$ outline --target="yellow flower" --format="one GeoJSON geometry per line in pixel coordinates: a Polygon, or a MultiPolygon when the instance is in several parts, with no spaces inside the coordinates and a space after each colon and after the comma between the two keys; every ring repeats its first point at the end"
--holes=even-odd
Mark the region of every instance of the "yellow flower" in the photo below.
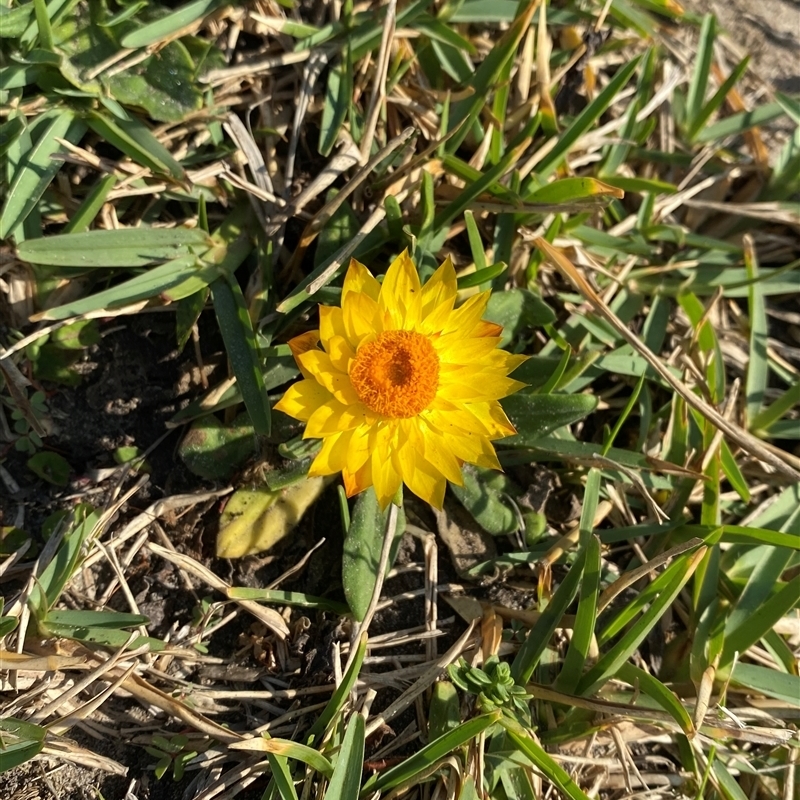
{"type": "Polygon", "coordinates": [[[456,309],[456,271],[448,258],[423,286],[406,250],[391,265],[381,286],[365,266],[352,259],[343,287],[341,308],[320,306],[320,330],[304,334],[288,342],[304,378],[290,387],[275,408],[306,423],[304,438],[323,438],[322,448],[310,467],[309,476],[323,476],[341,472],[348,497],[373,485],[382,509],[390,503],[401,483],[431,505],[441,509],[447,480],[462,486],[461,466],[464,462],[501,470],[492,441],[516,433],[498,401],[525,385],[506,376],[527,358],[497,349],[502,326],[482,320],[491,292],[476,294],[456,309]]]}

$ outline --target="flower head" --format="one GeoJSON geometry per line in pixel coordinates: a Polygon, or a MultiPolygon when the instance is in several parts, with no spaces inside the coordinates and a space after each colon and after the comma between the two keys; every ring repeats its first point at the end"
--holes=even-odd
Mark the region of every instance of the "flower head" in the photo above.
{"type": "Polygon", "coordinates": [[[491,292],[476,294],[456,309],[456,274],[448,258],[423,286],[406,250],[391,265],[381,285],[361,263],[352,259],[344,283],[341,308],[320,306],[320,328],[288,342],[304,378],[290,387],[275,408],[306,423],[304,438],[323,438],[322,448],[309,469],[310,477],[342,473],[348,497],[373,485],[382,509],[390,503],[401,483],[429,503],[441,509],[447,481],[462,485],[462,463],[500,469],[492,441],[516,433],[498,401],[525,385],[506,376],[527,358],[497,349],[502,326],[482,320],[491,292]]]}

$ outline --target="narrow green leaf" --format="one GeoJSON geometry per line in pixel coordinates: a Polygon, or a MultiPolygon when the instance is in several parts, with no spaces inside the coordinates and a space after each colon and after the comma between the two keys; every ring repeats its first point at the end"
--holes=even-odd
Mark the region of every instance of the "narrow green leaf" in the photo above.
{"type": "Polygon", "coordinates": [[[55,139],[62,138],[77,144],[85,130],[85,126],[75,118],[71,110],[61,109],[52,113],[46,126],[29,152],[24,153],[11,181],[0,216],[0,239],[5,239],[19,226],[34,209],[63,163],[53,157],[62,146],[55,139]]]}
{"type": "Polygon", "coordinates": [[[356,684],[367,649],[367,635],[363,634],[358,642],[356,654],[349,668],[343,677],[341,682],[334,692],[325,708],[306,734],[306,742],[313,743],[319,740],[340,712],[356,684]]]}
{"type": "Polygon", "coordinates": [[[762,407],[769,376],[768,358],[767,353],[768,325],[762,284],[759,280],[759,265],[751,237],[745,235],[744,261],[750,283],[748,287],[748,296],[750,331],[747,369],[746,373],[745,392],[746,403],[745,410],[745,419],[748,427],[752,427],[762,407]]]}
{"type": "Polygon", "coordinates": [[[695,60],[695,67],[690,84],[686,102],[686,114],[689,131],[699,129],[699,122],[705,99],[705,93],[709,84],[714,41],[716,33],[715,17],[711,14],[706,14],[703,19],[695,60]]]}
{"type": "Polygon", "coordinates": [[[800,707],[800,679],[797,675],[780,672],[774,669],[738,661],[734,666],[732,674],[732,681],[746,688],[760,693],[768,697],[772,697],[796,707],[800,707]]]}
{"type": "Polygon", "coordinates": [[[449,131],[453,131],[461,125],[461,129],[448,141],[447,150],[451,153],[455,153],[469,132],[471,125],[462,123],[477,117],[496,83],[507,61],[513,58],[518,46],[529,26],[535,10],[538,4],[538,0],[529,0],[525,5],[520,4],[516,18],[483,60],[467,86],[473,90],[470,95],[452,104],[449,117],[449,131]]]}
{"type": "Polygon", "coordinates": [[[361,782],[361,776],[363,768],[365,744],[365,725],[364,716],[355,712],[351,717],[345,732],[344,738],[334,764],[334,770],[324,796],[324,800],[358,800],[361,782]]]}
{"type": "Polygon", "coordinates": [[[67,233],[23,242],[19,246],[17,252],[20,259],[42,265],[66,267],[101,267],[105,268],[122,267],[140,267],[180,258],[208,249],[210,241],[206,233],[197,229],[175,228],[169,229],[140,227],[67,233]]]}
{"type": "Polygon", "coordinates": [[[508,718],[501,718],[500,723],[507,729],[507,734],[525,756],[540,770],[547,780],[557,787],[564,796],[570,800],[589,800],[588,796],[579,787],[569,775],[538,743],[521,728],[508,718]]]}
{"type": "Polygon", "coordinates": [[[177,180],[185,180],[185,174],[183,168],[142,122],[135,118],[123,119],[115,118],[93,111],[86,116],[86,122],[93,131],[110,144],[117,148],[135,162],[159,174],[169,175],[177,180]]]}
{"type": "Polygon", "coordinates": [[[559,625],[567,609],[574,599],[580,585],[586,563],[588,548],[583,547],[562,582],[553,595],[549,603],[534,626],[530,629],[511,666],[511,672],[517,684],[524,685],[529,681],[554,632],[559,625]]]}
{"type": "Polygon", "coordinates": [[[321,155],[326,156],[330,154],[335,144],[340,130],[345,120],[352,97],[352,68],[347,57],[343,56],[329,71],[321,122],[318,150],[321,155]]]}
{"type": "Polygon", "coordinates": [[[371,796],[377,792],[383,792],[405,783],[456,749],[468,743],[502,719],[501,711],[491,713],[479,716],[467,721],[459,727],[436,739],[399,764],[371,777],[366,783],[361,793],[362,798],[371,796]]]}
{"type": "Polygon", "coordinates": [[[345,604],[322,597],[318,597],[304,593],[281,590],[273,590],[250,587],[232,587],[227,591],[227,595],[230,599],[245,600],[252,600],[281,605],[295,606],[305,608],[327,610],[343,616],[349,610],[345,604]]]}
{"type": "Polygon", "coordinates": [[[186,294],[190,294],[207,285],[217,277],[219,271],[216,265],[208,266],[199,266],[197,256],[189,255],[148,270],[125,282],[82,299],[53,308],[40,313],[37,319],[50,320],[58,320],[81,315],[100,310],[119,307],[143,300],[147,300],[180,287],[188,287],[186,294]]]}
{"type": "Polygon", "coordinates": [[[720,140],[728,137],[738,135],[754,127],[763,125],[785,115],[785,110],[779,102],[775,101],[758,107],[751,111],[744,111],[733,114],[699,131],[695,138],[695,142],[699,144],[720,140]]]}
{"type": "Polygon", "coordinates": [[[595,627],[597,615],[596,611],[600,582],[601,556],[599,539],[592,535],[588,540],[586,562],[582,578],[575,624],[563,665],[555,684],[555,689],[568,694],[573,693],[579,682],[589,651],[595,627]]]}
{"type": "Polygon", "coordinates": [[[725,101],[729,93],[744,74],[751,58],[747,55],[730,73],[691,124],[689,133],[690,139],[694,139],[698,133],[708,121],[711,117],[722,105],[725,101]]]}
{"type": "Polygon", "coordinates": [[[751,420],[751,430],[763,435],[770,434],[776,422],[790,410],[800,403],[800,378],[798,378],[793,385],[774,401],[771,405],[764,409],[751,420]]]}
{"type": "Polygon", "coordinates": [[[697,568],[700,556],[706,552],[704,547],[702,550],[679,557],[648,587],[647,597],[653,599],[649,606],[635,623],[624,633],[616,644],[599,658],[597,662],[581,679],[576,691],[580,696],[587,696],[595,691],[617,672],[650,632],[658,620],[672,603],[697,568]]]}
{"type": "Polygon", "coordinates": [[[281,800],[298,800],[298,796],[295,789],[293,779],[288,764],[288,759],[284,756],[272,753],[267,753],[267,758],[272,774],[275,786],[276,786],[281,800]]]}
{"type": "Polygon", "coordinates": [[[210,283],[212,298],[217,319],[231,366],[255,431],[258,435],[269,436],[271,426],[270,407],[263,377],[261,359],[250,319],[241,290],[235,279],[220,277],[210,283]]]}
{"type": "Polygon", "coordinates": [[[627,682],[654,700],[666,711],[672,716],[687,736],[692,736],[695,732],[694,724],[688,712],[674,692],[673,692],[649,673],[629,663],[624,663],[616,674],[619,679],[627,682]]]}
{"type": "Polygon", "coordinates": [[[101,209],[111,191],[117,183],[117,177],[111,173],[100,178],[84,199],[80,206],[63,230],[63,234],[83,232],[87,231],[101,209]]]}
{"type": "Polygon", "coordinates": [[[123,37],[121,43],[122,47],[133,49],[146,47],[169,37],[202,18],[226,2],[226,0],[195,0],[182,6],[152,22],[145,24],[123,37]]]}
{"type": "Polygon", "coordinates": [[[800,576],[796,576],[749,614],[746,618],[741,620],[738,626],[726,632],[723,651],[719,665],[723,667],[731,663],[736,653],[743,654],[753,645],[767,634],[777,622],[782,617],[800,604],[800,576]]]}
{"type": "Polygon", "coordinates": [[[637,56],[619,69],[609,83],[587,107],[577,116],[569,127],[560,136],[556,145],[542,160],[536,167],[537,173],[540,177],[546,177],[553,173],[561,164],[580,137],[584,135],[599,117],[604,113],[627,83],[637,68],[641,60],[641,56],[637,56]]]}
{"type": "Polygon", "coordinates": [[[0,773],[6,772],[27,762],[40,753],[43,748],[47,731],[43,727],[10,717],[0,720],[0,773]]]}

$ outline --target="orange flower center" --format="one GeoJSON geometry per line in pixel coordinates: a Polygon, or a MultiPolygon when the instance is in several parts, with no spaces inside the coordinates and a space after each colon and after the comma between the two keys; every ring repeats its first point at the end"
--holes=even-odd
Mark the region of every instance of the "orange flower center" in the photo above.
{"type": "Polygon", "coordinates": [[[428,337],[412,331],[394,330],[381,333],[375,340],[360,347],[350,369],[351,382],[360,399],[370,410],[389,418],[407,418],[415,416],[428,407],[434,398],[438,387],[439,367],[439,358],[428,337]]]}

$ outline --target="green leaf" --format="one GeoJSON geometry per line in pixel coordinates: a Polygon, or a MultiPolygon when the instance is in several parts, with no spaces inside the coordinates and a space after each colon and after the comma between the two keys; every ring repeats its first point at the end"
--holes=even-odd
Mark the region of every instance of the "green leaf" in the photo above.
{"type": "Polygon", "coordinates": [[[743,619],[739,618],[739,625],[726,631],[722,656],[720,660],[720,667],[724,667],[732,662],[736,653],[742,654],[769,632],[778,620],[800,604],[800,576],[796,576],[752,611],[749,616],[743,619]]]}
{"type": "MultiPolygon", "coordinates": [[[[594,535],[588,539],[586,561],[582,577],[575,625],[561,671],[554,686],[560,691],[568,694],[574,692],[579,681],[588,656],[595,628],[597,603],[600,583],[601,557],[599,540],[594,535]]],[[[589,518],[595,517],[593,512],[589,518]]]]}
{"type": "Polygon", "coordinates": [[[41,478],[57,486],[66,486],[68,482],[71,470],[71,466],[62,456],[57,453],[46,451],[42,451],[29,458],[26,466],[41,478]]]}
{"type": "Polygon", "coordinates": [[[368,797],[393,788],[410,780],[453,751],[470,742],[501,719],[501,711],[474,717],[455,729],[434,740],[413,755],[405,759],[399,764],[372,776],[366,783],[361,793],[361,797],[368,797]]]}
{"type": "Polygon", "coordinates": [[[360,713],[354,713],[350,719],[338,754],[334,763],[334,770],[324,796],[324,800],[358,800],[364,761],[365,739],[365,719],[360,713]]]}
{"type": "Polygon", "coordinates": [[[649,673],[629,663],[624,663],[616,674],[617,678],[628,683],[654,700],[666,711],[672,716],[687,736],[693,736],[695,732],[694,724],[688,712],[675,693],[649,673]]]}
{"type": "Polygon", "coordinates": [[[572,779],[566,771],[523,729],[508,718],[504,718],[499,721],[506,729],[509,737],[516,745],[520,752],[532,762],[545,777],[549,781],[560,790],[563,795],[571,800],[589,800],[588,797],[572,779]]]}
{"type": "Polygon", "coordinates": [[[5,202],[0,213],[0,239],[6,239],[22,223],[38,204],[45,191],[61,167],[62,162],[53,157],[62,147],[56,140],[60,138],[77,144],[85,131],[85,125],[74,117],[71,111],[64,109],[59,109],[46,114],[47,124],[30,150],[24,153],[20,162],[15,171],[7,191],[5,202]]]}
{"type": "Polygon", "coordinates": [[[187,49],[181,41],[172,41],[152,54],[139,68],[121,71],[102,81],[113,98],[122,104],[144,109],[152,119],[162,122],[179,122],[203,107],[203,93],[197,85],[197,69],[187,49]]]}
{"type": "Polygon", "coordinates": [[[552,636],[578,591],[586,564],[587,548],[583,547],[536,623],[529,631],[512,664],[511,671],[516,683],[524,686],[530,679],[552,636]]]}
{"type": "Polygon", "coordinates": [[[495,87],[507,61],[513,58],[518,46],[529,26],[534,12],[538,4],[537,0],[529,0],[525,4],[519,3],[517,16],[509,27],[502,35],[480,64],[469,82],[465,87],[473,90],[468,96],[452,104],[448,121],[448,130],[452,132],[464,123],[462,127],[447,143],[447,151],[451,153],[455,152],[469,132],[470,126],[466,121],[476,118],[485,104],[487,98],[495,87]]]}
{"type": "MultiPolygon", "coordinates": [[[[314,259],[314,267],[316,268],[328,261],[346,244],[354,238],[358,232],[360,225],[350,205],[345,201],[337,208],[320,233],[314,259]]],[[[331,189],[326,196],[326,203],[330,203],[339,192],[331,189]]]]}
{"type": "Polygon", "coordinates": [[[750,327],[749,345],[745,387],[745,395],[746,399],[745,416],[748,426],[752,426],[762,407],[769,376],[767,347],[768,335],[768,326],[765,301],[759,276],[759,266],[751,237],[745,236],[744,259],[748,277],[751,282],[748,288],[748,300],[750,327]]]}
{"type": "Polygon", "coordinates": [[[48,610],[53,607],[80,564],[84,554],[84,546],[99,522],[99,516],[89,505],[81,504],[73,509],[60,523],[66,527],[66,532],[55,556],[43,570],[30,594],[28,602],[32,612],[37,621],[43,619],[48,610]]]}
{"type": "Polygon", "coordinates": [[[86,122],[93,131],[105,141],[117,148],[135,162],[159,174],[169,175],[177,180],[186,180],[183,168],[140,120],[133,118],[123,119],[111,117],[93,110],[86,117],[86,122]]]}
{"type": "Polygon", "coordinates": [[[547,177],[557,169],[562,163],[571,149],[579,139],[610,106],[618,94],[628,82],[641,61],[641,56],[637,56],[619,69],[609,83],[585,109],[579,114],[568,128],[559,136],[557,144],[553,148],[539,163],[536,167],[537,175],[541,177],[547,177]]]}
{"type": "Polygon", "coordinates": [[[691,131],[702,126],[701,113],[705,99],[705,93],[709,84],[715,34],[715,18],[711,13],[704,16],[699,39],[697,52],[694,61],[695,67],[690,84],[686,104],[686,114],[688,127],[691,131]]]}
{"type": "Polygon", "coordinates": [[[779,102],[775,101],[758,107],[752,110],[735,113],[699,131],[695,138],[696,143],[703,144],[738,135],[754,127],[763,125],[785,115],[785,110],[779,102]]]}
{"type": "Polygon", "coordinates": [[[795,707],[800,707],[800,678],[796,675],[780,672],[774,669],[738,661],[734,666],[732,673],[732,682],[746,688],[760,693],[768,697],[772,697],[795,707]]]}
{"type": "Polygon", "coordinates": [[[122,47],[132,49],[146,47],[170,37],[213,11],[218,7],[224,4],[227,0],[195,0],[182,6],[152,22],[139,26],[131,33],[125,36],[121,42],[122,47]]]}
{"type": "Polygon", "coordinates": [[[325,733],[341,711],[351,692],[356,685],[367,649],[367,636],[365,632],[361,637],[358,643],[356,653],[350,666],[334,692],[325,708],[309,730],[306,736],[306,741],[310,743],[317,741],[325,733]]]}
{"type": "Polygon", "coordinates": [[[321,155],[326,156],[330,154],[336,142],[338,135],[347,115],[352,98],[352,66],[347,57],[342,57],[329,71],[321,122],[318,150],[321,155]]]}
{"type": "Polygon", "coordinates": [[[436,739],[455,729],[461,724],[460,703],[457,691],[453,683],[445,679],[434,684],[428,714],[428,730],[430,739],[436,739]]]}
{"type": "Polygon", "coordinates": [[[298,796],[295,789],[291,772],[289,769],[288,760],[286,757],[272,753],[267,753],[267,758],[273,778],[274,783],[277,788],[279,797],[283,800],[298,800],[298,796]]]}
{"type": "Polygon", "coordinates": [[[149,620],[146,616],[121,612],[85,610],[50,610],[43,621],[45,625],[52,624],[62,626],[120,629],[147,624],[149,620]]]}
{"type": "Polygon", "coordinates": [[[597,196],[608,195],[619,198],[623,197],[624,192],[609,183],[593,178],[584,178],[572,177],[551,182],[535,190],[526,197],[526,202],[548,204],[568,203],[597,196]]]}
{"type": "Polygon", "coordinates": [[[214,415],[208,415],[194,423],[183,439],[178,449],[178,455],[193,473],[209,480],[226,480],[237,466],[257,452],[258,446],[254,431],[247,415],[239,415],[231,424],[222,424],[214,415]]]}
{"type": "Polygon", "coordinates": [[[503,330],[499,347],[505,348],[512,342],[530,333],[530,329],[550,324],[555,321],[555,313],[536,293],[523,289],[510,289],[505,291],[492,293],[483,319],[502,325],[503,330]]]}
{"type": "Polygon", "coordinates": [[[451,489],[462,504],[484,530],[494,536],[507,535],[517,530],[519,526],[517,515],[504,495],[517,499],[521,491],[502,473],[465,464],[461,471],[464,482],[461,487],[451,483],[451,489]]]}
{"type": "Polygon", "coordinates": [[[584,418],[597,407],[597,398],[591,395],[568,395],[552,394],[542,395],[518,393],[501,400],[501,405],[517,431],[516,435],[501,440],[504,446],[524,447],[535,446],[546,435],[584,418]]]}
{"type": "Polygon", "coordinates": [[[40,313],[38,319],[57,320],[78,316],[102,309],[110,309],[173,292],[179,297],[182,289],[190,293],[208,284],[217,277],[219,270],[215,265],[200,267],[196,256],[187,256],[172,261],[144,272],[129,280],[90,296],[40,313]]]}
{"type": "Polygon", "coordinates": [[[256,553],[267,551],[290,533],[321,494],[325,486],[325,479],[318,477],[305,479],[281,490],[275,490],[264,487],[244,487],[237,490],[229,500],[220,518],[216,549],[217,556],[221,558],[237,558],[256,553]]]}
{"type": "MultiPolygon", "coordinates": [[[[600,657],[593,667],[583,676],[576,690],[579,695],[586,696],[594,692],[619,670],[649,633],[686,584],[697,567],[700,558],[706,551],[706,547],[702,550],[679,557],[638,596],[636,601],[618,615],[615,621],[614,630],[619,629],[631,617],[633,612],[650,600],[650,604],[637,620],[629,627],[614,646],[600,657]]],[[[610,639],[611,629],[607,627],[602,633],[602,639],[610,639]]]]}
{"type": "Polygon", "coordinates": [[[135,267],[151,265],[185,256],[208,249],[211,243],[207,233],[197,229],[177,228],[170,229],[141,227],[110,230],[101,230],[73,233],[28,240],[19,245],[17,252],[19,258],[36,264],[66,267],[135,267]]]}
{"type": "MultiPolygon", "coordinates": [[[[345,596],[349,606],[357,620],[363,620],[369,606],[377,578],[381,553],[391,506],[382,513],[373,486],[359,495],[352,513],[351,523],[346,533],[342,558],[342,579],[345,596]]],[[[401,506],[397,515],[397,522],[387,570],[391,568],[405,528],[405,515],[401,506]]]]}
{"type": "Polygon", "coordinates": [[[322,597],[318,597],[304,593],[281,590],[246,587],[232,587],[227,590],[227,595],[230,599],[259,601],[267,603],[330,611],[340,615],[345,615],[349,609],[345,604],[322,597]]]}
{"type": "Polygon", "coordinates": [[[268,436],[270,432],[270,407],[262,373],[261,360],[251,322],[240,287],[236,281],[221,277],[213,281],[210,286],[215,311],[227,353],[246,407],[255,431],[259,435],[268,436]]]}
{"type": "Polygon", "coordinates": [[[42,751],[47,731],[43,727],[11,717],[0,719],[0,773],[6,772],[19,766],[32,759],[42,751]]]}

